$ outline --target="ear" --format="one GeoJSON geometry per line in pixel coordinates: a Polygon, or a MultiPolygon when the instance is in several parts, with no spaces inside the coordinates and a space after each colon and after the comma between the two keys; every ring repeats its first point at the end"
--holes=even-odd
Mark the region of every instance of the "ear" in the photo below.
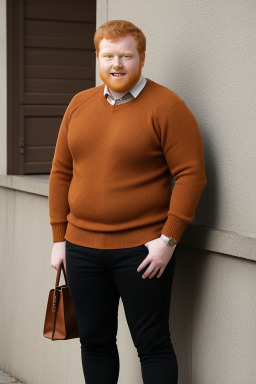
{"type": "Polygon", "coordinates": [[[141,61],[142,67],[144,66],[145,62],[145,52],[144,52],[141,57],[141,61]]]}
{"type": "Polygon", "coordinates": [[[95,49],[95,53],[98,66],[99,66],[99,58],[97,54],[97,51],[95,49]]]}

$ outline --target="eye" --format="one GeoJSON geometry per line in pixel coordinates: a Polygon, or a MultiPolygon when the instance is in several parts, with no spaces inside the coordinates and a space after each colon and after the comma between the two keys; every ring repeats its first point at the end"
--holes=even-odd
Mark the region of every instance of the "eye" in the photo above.
{"type": "Polygon", "coordinates": [[[131,56],[128,55],[126,55],[124,56],[129,58],[131,56]]]}

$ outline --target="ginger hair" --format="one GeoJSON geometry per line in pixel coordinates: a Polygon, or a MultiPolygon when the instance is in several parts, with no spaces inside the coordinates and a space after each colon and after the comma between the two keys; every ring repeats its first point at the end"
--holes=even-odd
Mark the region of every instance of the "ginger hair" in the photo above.
{"type": "Polygon", "coordinates": [[[146,38],[143,32],[131,22],[124,20],[110,20],[101,25],[96,31],[94,35],[94,44],[96,52],[97,58],[99,54],[99,47],[100,41],[104,38],[114,40],[116,40],[122,37],[129,35],[133,37],[137,43],[137,50],[140,56],[146,51],[146,38]]]}

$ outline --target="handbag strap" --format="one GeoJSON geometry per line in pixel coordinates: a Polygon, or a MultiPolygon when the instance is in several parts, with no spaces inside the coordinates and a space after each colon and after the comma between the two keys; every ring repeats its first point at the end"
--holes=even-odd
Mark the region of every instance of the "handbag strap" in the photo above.
{"type": "Polygon", "coordinates": [[[67,278],[65,270],[63,263],[62,262],[61,267],[63,272],[66,285],[68,285],[67,278]]]}
{"type": "Polygon", "coordinates": [[[66,286],[67,284],[67,279],[65,269],[63,264],[62,262],[59,268],[58,267],[56,279],[54,292],[53,297],[53,304],[52,308],[53,316],[53,326],[52,335],[51,339],[53,340],[55,331],[56,321],[57,311],[59,300],[59,296],[60,294],[57,288],[59,285],[59,283],[61,271],[62,270],[64,275],[66,286]]]}
{"type": "Polygon", "coordinates": [[[62,262],[59,268],[58,267],[57,273],[55,285],[55,291],[57,287],[58,287],[60,278],[61,270],[63,271],[64,276],[66,285],[68,285],[67,280],[67,278],[65,270],[63,263],[62,262]]]}
{"type": "Polygon", "coordinates": [[[56,290],[54,291],[53,300],[53,304],[52,308],[53,316],[53,323],[52,334],[51,338],[53,341],[54,337],[55,329],[56,325],[57,309],[59,300],[59,296],[60,294],[58,290],[56,290]]]}

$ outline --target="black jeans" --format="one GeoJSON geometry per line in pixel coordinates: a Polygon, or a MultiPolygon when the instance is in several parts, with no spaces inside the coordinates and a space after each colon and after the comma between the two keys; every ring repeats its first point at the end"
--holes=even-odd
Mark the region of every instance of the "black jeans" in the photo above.
{"type": "Polygon", "coordinates": [[[98,249],[76,245],[66,240],[66,268],[68,284],[78,323],[81,347],[81,354],[83,371],[86,384],[116,384],[119,376],[119,356],[116,341],[118,322],[118,307],[120,296],[122,300],[129,329],[140,360],[143,380],[144,384],[177,384],[178,378],[178,367],[176,355],[170,338],[169,321],[170,304],[172,283],[176,260],[175,251],[160,278],[155,277],[143,279],[142,276],[149,264],[141,271],[137,273],[137,268],[148,254],[148,248],[144,245],[129,248],[115,249],[98,249]]]}

